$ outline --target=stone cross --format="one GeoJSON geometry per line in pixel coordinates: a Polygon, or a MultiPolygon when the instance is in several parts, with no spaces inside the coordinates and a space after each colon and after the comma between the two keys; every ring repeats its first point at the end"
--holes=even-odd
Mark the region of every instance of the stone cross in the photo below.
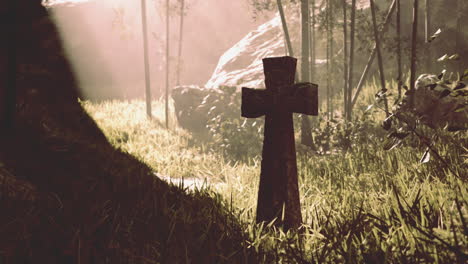
{"type": "Polygon", "coordinates": [[[264,143],[262,154],[261,170],[257,209],[257,222],[270,222],[276,218],[275,224],[281,225],[286,229],[299,227],[302,222],[298,184],[298,182],[293,121],[293,113],[312,115],[318,115],[318,85],[310,83],[302,83],[294,84],[297,61],[294,57],[276,57],[263,59],[266,89],[261,90],[242,87],[242,102],[241,111],[243,117],[256,118],[265,115],[264,143]]]}

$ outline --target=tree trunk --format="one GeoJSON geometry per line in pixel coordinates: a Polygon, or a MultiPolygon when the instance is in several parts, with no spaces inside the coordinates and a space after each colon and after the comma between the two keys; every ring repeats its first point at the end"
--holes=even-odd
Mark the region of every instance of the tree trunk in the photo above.
{"type": "Polygon", "coordinates": [[[183,35],[184,15],[185,4],[185,0],[180,0],[181,2],[180,11],[179,40],[178,54],[177,73],[177,78],[176,83],[178,87],[180,85],[181,67],[182,67],[181,63],[182,53],[183,35]]]}
{"type": "Polygon", "coordinates": [[[411,53],[411,58],[410,79],[410,90],[409,103],[410,109],[413,107],[414,103],[415,82],[416,76],[416,68],[417,38],[418,16],[418,0],[414,0],[413,5],[413,19],[412,32],[411,53]]]}
{"type": "Polygon", "coordinates": [[[310,34],[310,45],[311,65],[311,81],[315,80],[315,71],[316,64],[315,66],[316,60],[316,50],[315,45],[316,47],[315,40],[315,23],[316,25],[315,16],[315,0],[312,0],[311,5],[311,16],[312,20],[310,34]]]}
{"type": "Polygon", "coordinates": [[[387,98],[386,94],[387,90],[385,84],[385,79],[383,65],[381,50],[380,45],[380,41],[377,26],[375,10],[375,5],[373,0],[369,0],[370,2],[371,13],[372,15],[373,30],[375,41],[375,45],[377,53],[379,70],[380,75],[381,89],[384,102],[384,107],[386,114],[387,118],[389,115],[387,98]]]}
{"type": "Polygon", "coordinates": [[[425,63],[426,65],[426,69],[427,73],[432,71],[431,66],[432,64],[431,47],[429,40],[431,32],[430,7],[430,0],[425,0],[425,37],[426,53],[425,57],[426,59],[425,63]]]}
{"type": "Polygon", "coordinates": [[[397,79],[398,97],[397,101],[400,101],[402,96],[402,91],[401,93],[403,81],[402,70],[401,48],[401,5],[400,0],[396,0],[397,4],[396,26],[397,36],[397,68],[398,74],[397,79]]]}
{"type": "Polygon", "coordinates": [[[170,127],[169,126],[169,112],[168,114],[169,108],[168,110],[169,101],[168,103],[169,97],[169,74],[170,70],[169,68],[170,66],[169,41],[170,30],[169,25],[169,14],[170,16],[169,10],[170,12],[169,0],[166,0],[166,81],[165,102],[165,120],[166,128],[170,127]]]}
{"type": "MultiPolygon", "coordinates": [[[[310,38],[309,34],[310,28],[310,19],[309,0],[302,0],[301,3],[302,32],[302,49],[301,72],[302,82],[310,82],[310,53],[309,55],[310,47],[310,38]]],[[[301,143],[308,146],[312,146],[312,136],[311,132],[310,121],[307,115],[302,115],[301,124],[301,143]]]]}
{"type": "Polygon", "coordinates": [[[329,1],[329,30],[330,52],[330,103],[330,113],[332,121],[334,118],[334,106],[333,99],[335,94],[334,83],[334,77],[331,76],[331,72],[333,71],[334,67],[334,38],[333,34],[334,26],[334,19],[333,15],[334,11],[333,0],[329,1]]]}
{"type": "MultiPolygon", "coordinates": [[[[349,107],[352,109],[356,102],[360,92],[367,77],[367,75],[371,66],[376,55],[376,48],[375,45],[370,55],[366,66],[362,74],[357,86],[356,91],[353,97],[352,98],[351,103],[349,107]]],[[[394,0],[391,5],[385,19],[385,21],[381,30],[379,36],[382,36],[386,29],[390,21],[390,18],[393,13],[395,9],[396,4],[396,0],[394,0]]]]}
{"type": "Polygon", "coordinates": [[[351,122],[352,116],[352,107],[351,100],[353,84],[353,76],[354,62],[355,30],[355,20],[356,4],[356,0],[352,0],[351,13],[351,19],[350,40],[350,53],[349,58],[348,79],[347,83],[348,85],[347,89],[348,95],[348,100],[347,120],[351,122]]]}
{"type": "Polygon", "coordinates": [[[347,112],[348,106],[347,108],[348,98],[347,86],[348,84],[348,46],[347,39],[348,41],[347,30],[347,5],[346,0],[342,0],[343,10],[343,51],[344,49],[343,56],[343,68],[344,78],[343,95],[344,99],[343,112],[343,117],[347,117],[347,112]]]}
{"type": "Polygon", "coordinates": [[[141,0],[142,25],[143,37],[144,54],[145,80],[146,90],[145,88],[146,106],[146,110],[148,118],[152,119],[151,100],[151,94],[150,71],[150,67],[148,53],[148,46],[147,27],[146,4],[146,0],[141,0]]]}
{"type": "MultiPolygon", "coordinates": [[[[464,9],[464,5],[466,0],[462,0],[461,2],[458,0],[457,1],[457,9],[456,7],[457,13],[457,20],[456,39],[456,52],[458,55],[461,51],[461,38],[462,38],[461,34],[463,34],[461,29],[462,23],[461,21],[462,13],[464,9]]],[[[457,63],[457,69],[460,74],[464,73],[463,72],[462,65],[462,61],[460,58],[457,63]]]]}
{"type": "Polygon", "coordinates": [[[293,49],[290,38],[286,20],[285,17],[283,7],[281,0],[277,0],[277,4],[282,24],[283,31],[287,49],[289,54],[289,56],[294,57],[293,49]]]}
{"type": "Polygon", "coordinates": [[[330,119],[330,40],[329,42],[330,36],[329,28],[330,26],[330,0],[326,0],[326,22],[327,32],[326,53],[326,60],[327,80],[327,84],[326,88],[327,94],[326,100],[327,104],[327,126],[330,119]]]}

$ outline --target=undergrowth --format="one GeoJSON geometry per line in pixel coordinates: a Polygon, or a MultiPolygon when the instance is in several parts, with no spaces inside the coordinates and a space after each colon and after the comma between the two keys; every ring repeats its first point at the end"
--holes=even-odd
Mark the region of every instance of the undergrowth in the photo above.
{"type": "MultiPolygon", "coordinates": [[[[207,147],[207,142],[199,141],[175,125],[167,130],[158,124],[164,120],[160,101],[155,103],[154,121],[150,122],[144,117],[144,105],[142,101],[121,102],[115,101],[98,104],[83,102],[85,109],[93,116],[112,144],[136,156],[160,174],[169,175],[174,178],[205,178],[209,184],[207,188],[242,222],[243,232],[249,237],[241,243],[258,253],[260,263],[465,263],[468,254],[467,203],[468,192],[466,187],[467,161],[466,136],[453,137],[450,141],[437,142],[437,151],[449,164],[434,159],[425,163],[418,162],[423,151],[408,144],[388,151],[382,149],[383,138],[371,135],[369,131],[361,131],[366,139],[348,149],[324,155],[298,145],[298,168],[300,179],[300,190],[304,227],[301,233],[277,229],[270,223],[255,224],[256,203],[260,165],[260,153],[245,158],[246,162],[226,159],[224,154],[207,147]]],[[[355,116],[361,119],[377,88],[372,85],[356,108],[355,116]]],[[[375,121],[382,117],[372,117],[375,131],[381,126],[375,121]]]]}

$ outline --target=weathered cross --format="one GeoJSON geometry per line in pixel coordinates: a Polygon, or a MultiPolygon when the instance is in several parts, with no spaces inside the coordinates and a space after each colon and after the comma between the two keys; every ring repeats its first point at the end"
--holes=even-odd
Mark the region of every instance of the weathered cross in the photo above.
{"type": "Polygon", "coordinates": [[[318,85],[310,83],[302,83],[294,84],[297,60],[292,57],[275,57],[263,59],[266,89],[260,90],[242,87],[242,102],[241,111],[243,117],[254,118],[265,115],[264,143],[262,154],[261,170],[257,209],[257,222],[270,222],[277,218],[276,224],[282,225],[286,229],[299,227],[302,222],[299,193],[293,122],[293,113],[312,115],[318,115],[318,85]]]}

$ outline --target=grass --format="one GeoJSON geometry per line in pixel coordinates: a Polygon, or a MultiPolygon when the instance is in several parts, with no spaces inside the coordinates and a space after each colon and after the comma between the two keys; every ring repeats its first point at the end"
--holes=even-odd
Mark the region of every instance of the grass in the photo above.
{"type": "MultiPolygon", "coordinates": [[[[422,153],[408,146],[386,151],[382,150],[379,141],[359,146],[348,152],[330,155],[315,155],[303,150],[298,156],[298,168],[300,179],[300,190],[305,231],[301,234],[279,230],[270,224],[254,224],[260,166],[259,157],[252,157],[249,162],[233,162],[214,150],[208,149],[204,143],[177,126],[172,115],[170,129],[165,129],[162,102],[153,102],[154,118],[151,122],[145,117],[143,101],[115,101],[96,104],[83,102],[84,107],[96,121],[112,144],[140,159],[158,173],[176,178],[194,178],[207,179],[215,196],[219,194],[225,205],[243,224],[243,230],[248,236],[247,241],[241,241],[260,255],[260,262],[289,263],[465,263],[468,254],[467,203],[468,192],[466,182],[467,169],[466,149],[442,142],[438,145],[439,154],[447,160],[458,175],[451,173],[444,164],[436,160],[423,164],[418,162],[422,153]]],[[[360,116],[370,102],[377,85],[371,85],[357,106],[355,115],[360,116]]],[[[461,137],[459,144],[467,143],[461,137]]]]}

